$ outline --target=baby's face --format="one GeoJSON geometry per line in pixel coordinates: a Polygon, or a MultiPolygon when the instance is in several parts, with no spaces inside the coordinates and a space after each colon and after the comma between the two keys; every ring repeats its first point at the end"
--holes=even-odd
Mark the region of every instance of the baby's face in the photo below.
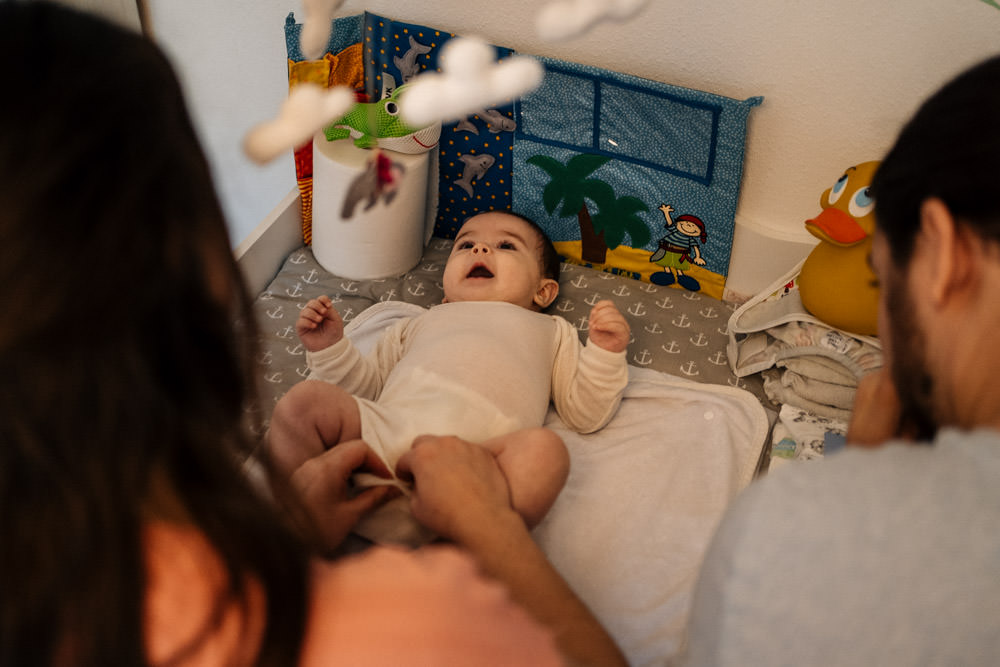
{"type": "Polygon", "coordinates": [[[540,241],[535,231],[519,218],[498,211],[475,216],[465,223],[459,232],[445,268],[443,279],[445,302],[474,301],[502,301],[529,308],[539,305],[535,300],[542,281],[540,262],[540,241]]]}

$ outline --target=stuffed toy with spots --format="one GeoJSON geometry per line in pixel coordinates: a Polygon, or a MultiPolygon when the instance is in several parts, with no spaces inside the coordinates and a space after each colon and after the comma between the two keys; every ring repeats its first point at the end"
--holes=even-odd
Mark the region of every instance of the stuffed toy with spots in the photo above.
{"type": "Polygon", "coordinates": [[[877,336],[877,312],[879,291],[870,264],[871,245],[875,229],[874,202],[869,195],[869,185],[880,163],[876,160],[849,167],[830,189],[821,194],[821,214],[805,223],[806,229],[820,240],[804,262],[798,280],[801,299],[807,311],[828,325],[855,334],[877,336]]]}

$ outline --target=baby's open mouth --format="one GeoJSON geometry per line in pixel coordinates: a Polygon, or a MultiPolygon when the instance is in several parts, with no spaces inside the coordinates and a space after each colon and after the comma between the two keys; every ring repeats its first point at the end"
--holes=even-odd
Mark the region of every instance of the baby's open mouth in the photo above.
{"type": "Polygon", "coordinates": [[[483,265],[475,265],[470,271],[467,276],[467,278],[493,278],[493,273],[483,265]]]}

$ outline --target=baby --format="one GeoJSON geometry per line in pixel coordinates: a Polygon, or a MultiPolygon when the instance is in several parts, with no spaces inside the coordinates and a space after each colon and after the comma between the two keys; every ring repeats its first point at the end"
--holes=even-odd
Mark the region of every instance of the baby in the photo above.
{"type": "MultiPolygon", "coordinates": [[[[311,378],[293,387],[276,405],[270,432],[271,455],[286,475],[340,442],[362,438],[391,470],[418,435],[452,435],[485,446],[493,453],[509,484],[512,505],[531,527],[541,521],[564,486],[570,463],[564,444],[555,433],[542,427],[551,400],[564,424],[582,434],[600,429],[615,415],[628,379],[625,351],[631,335],[627,321],[610,301],[599,301],[590,312],[588,345],[581,346],[576,329],[564,319],[539,312],[554,301],[558,293],[559,257],[541,229],[530,220],[505,212],[488,212],[469,218],[459,231],[443,274],[444,302],[415,317],[403,319],[386,330],[370,355],[364,358],[344,335],[343,321],[327,296],[309,301],[295,326],[306,351],[311,378]]],[[[356,532],[379,541],[406,541],[410,538],[374,534],[386,529],[361,527],[356,532]]]]}

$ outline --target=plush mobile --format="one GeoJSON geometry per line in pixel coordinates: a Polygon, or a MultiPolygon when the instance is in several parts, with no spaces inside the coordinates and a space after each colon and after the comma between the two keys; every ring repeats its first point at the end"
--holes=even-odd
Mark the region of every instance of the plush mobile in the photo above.
{"type": "Polygon", "coordinates": [[[871,161],[849,167],[830,189],[822,193],[820,201],[822,211],[817,217],[805,222],[806,229],[820,240],[804,262],[798,280],[802,304],[813,316],[834,327],[852,333],[864,335],[877,335],[877,308],[879,291],[870,264],[872,238],[875,230],[874,203],[867,190],[880,162],[871,161]]]}

